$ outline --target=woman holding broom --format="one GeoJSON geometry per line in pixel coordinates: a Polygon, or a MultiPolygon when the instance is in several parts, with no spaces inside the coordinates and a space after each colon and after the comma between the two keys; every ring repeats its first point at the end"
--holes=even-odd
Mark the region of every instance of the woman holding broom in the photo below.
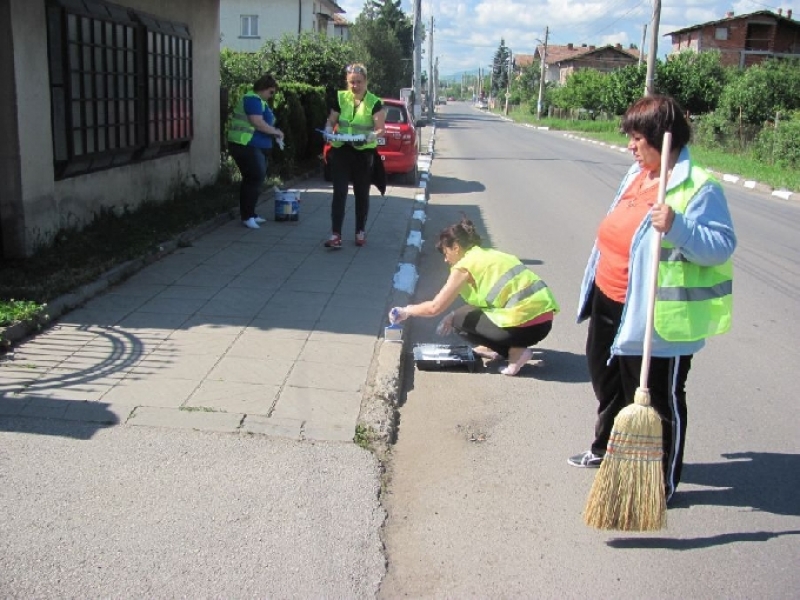
{"type": "Polygon", "coordinates": [[[687,412],[685,386],[693,355],[703,347],[705,338],[728,331],[731,322],[732,254],[737,244],[731,217],[721,185],[693,161],[687,146],[692,132],[683,111],[674,99],[664,96],[648,96],[634,103],[626,112],[621,123],[635,162],[624,178],[605,218],[601,221],[582,284],[577,322],[590,320],[586,344],[587,360],[593,389],[598,404],[594,438],[588,451],[568,458],[570,466],[599,468],[603,460],[617,413],[633,402],[641,371],[648,306],[648,288],[654,265],[652,236],[662,235],[658,265],[651,351],[647,381],[652,405],[662,420],[665,497],[668,502],[680,481],[686,432],[687,412]],[[671,150],[665,161],[667,172],[662,172],[662,141],[666,132],[672,132],[671,150]],[[664,204],[656,204],[660,178],[667,178],[664,204]]]}

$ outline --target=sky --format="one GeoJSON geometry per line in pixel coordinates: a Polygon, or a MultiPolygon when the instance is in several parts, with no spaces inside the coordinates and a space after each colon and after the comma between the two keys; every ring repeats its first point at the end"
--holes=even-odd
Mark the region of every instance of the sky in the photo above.
{"type": "MultiPolygon", "coordinates": [[[[650,48],[651,21],[653,16],[653,0],[422,0],[422,19],[427,29],[430,25],[430,18],[434,19],[433,49],[434,60],[438,59],[440,79],[466,71],[472,72],[489,67],[502,39],[513,54],[533,54],[537,45],[544,41],[545,29],[549,28],[548,43],[562,45],[570,43],[600,46],[620,43],[626,48],[633,44],[641,48],[644,29],[647,23],[646,51],[650,48]]],[[[763,10],[776,12],[780,8],[785,16],[788,9],[793,9],[793,20],[800,20],[800,0],[733,0],[661,0],[657,56],[662,57],[669,50],[670,38],[663,35],[688,26],[724,18],[727,12],[742,15],[763,10]]],[[[364,4],[364,0],[335,0],[346,12],[343,16],[350,22],[355,21],[364,4]]],[[[413,13],[413,0],[402,0],[401,8],[410,17],[413,13]]],[[[428,71],[428,40],[424,41],[423,70],[428,71]]]]}

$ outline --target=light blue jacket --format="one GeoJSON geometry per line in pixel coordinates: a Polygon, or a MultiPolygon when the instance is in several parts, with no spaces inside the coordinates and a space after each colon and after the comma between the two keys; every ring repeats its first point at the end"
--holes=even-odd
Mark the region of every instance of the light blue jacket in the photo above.
{"type": "MultiPolygon", "coordinates": [[[[663,238],[678,248],[686,258],[698,264],[709,266],[722,264],[731,257],[737,243],[727,202],[720,184],[712,179],[702,186],[690,201],[684,214],[676,213],[670,230],[663,238]]],[[[652,227],[648,213],[635,232],[631,246],[629,266],[629,284],[620,326],[611,348],[611,355],[642,355],[648,300],[648,285],[651,280],[653,236],[658,234],[652,227]]],[[[596,239],[582,282],[577,319],[579,323],[590,317],[590,294],[593,288],[599,253],[596,239]]],[[[671,357],[697,353],[704,345],[704,341],[688,342],[668,342],[654,332],[651,353],[657,357],[671,357]]],[[[667,193],[687,179],[693,166],[688,148],[684,146],[667,184],[667,193]]],[[[636,162],[629,170],[618,190],[609,212],[616,206],[624,192],[641,169],[636,162]]]]}

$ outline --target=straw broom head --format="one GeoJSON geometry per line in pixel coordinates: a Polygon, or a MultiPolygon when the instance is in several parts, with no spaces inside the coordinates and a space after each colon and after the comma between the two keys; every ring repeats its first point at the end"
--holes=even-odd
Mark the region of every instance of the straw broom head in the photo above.
{"type": "Polygon", "coordinates": [[[621,410],[615,420],[605,456],[593,483],[584,513],[584,523],[597,529],[632,531],[654,531],[666,526],[666,505],[662,464],[663,451],[662,428],[660,417],[650,403],[649,390],[640,388],[635,393],[634,403],[621,410]]]}

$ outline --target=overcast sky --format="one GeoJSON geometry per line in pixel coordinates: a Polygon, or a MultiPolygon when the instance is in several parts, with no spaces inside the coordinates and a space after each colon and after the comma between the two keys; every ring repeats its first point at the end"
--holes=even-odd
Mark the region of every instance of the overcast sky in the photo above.
{"type": "MultiPolygon", "coordinates": [[[[427,28],[434,17],[434,58],[438,57],[440,77],[467,70],[472,71],[489,66],[502,38],[513,53],[532,54],[539,40],[544,40],[545,28],[549,27],[549,43],[563,45],[570,43],[599,46],[620,43],[627,48],[631,43],[641,47],[644,25],[648,23],[645,49],[649,49],[653,0],[422,0],[422,17],[427,28]]],[[[662,35],[688,26],[724,18],[727,11],[739,15],[764,10],[776,11],[781,8],[785,17],[787,9],[793,9],[793,19],[800,20],[800,0],[785,0],[777,4],[752,0],[662,0],[657,56],[663,56],[669,46],[669,38],[662,35]]],[[[344,16],[348,21],[354,21],[364,5],[364,0],[336,0],[346,12],[344,16]]],[[[413,13],[413,0],[402,0],[402,8],[410,17],[413,13]]],[[[428,71],[428,58],[426,53],[423,58],[423,70],[428,71]]],[[[427,40],[424,47],[427,54],[427,40]]]]}

